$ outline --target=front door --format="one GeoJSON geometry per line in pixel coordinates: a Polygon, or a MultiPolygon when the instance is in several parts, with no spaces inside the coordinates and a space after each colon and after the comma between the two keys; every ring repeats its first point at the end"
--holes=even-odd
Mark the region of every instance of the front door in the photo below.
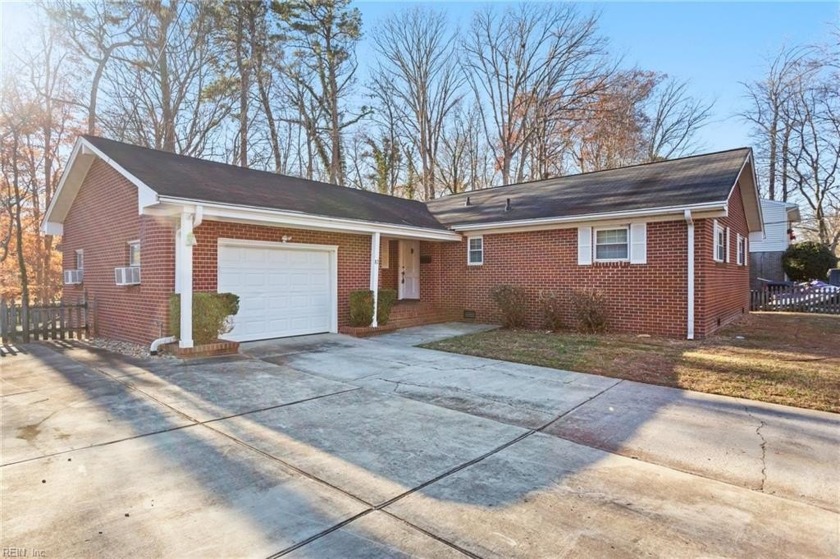
{"type": "Polygon", "coordinates": [[[399,286],[398,293],[399,299],[420,299],[420,252],[419,241],[413,241],[399,240],[399,286]]]}

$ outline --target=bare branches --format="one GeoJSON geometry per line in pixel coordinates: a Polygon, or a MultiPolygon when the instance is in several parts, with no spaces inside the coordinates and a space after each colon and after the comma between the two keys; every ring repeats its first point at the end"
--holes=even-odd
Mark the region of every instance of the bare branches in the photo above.
{"type": "Polygon", "coordinates": [[[463,95],[459,90],[464,80],[458,67],[455,49],[455,33],[448,31],[444,14],[418,8],[413,8],[390,17],[373,37],[380,58],[374,83],[379,90],[380,99],[387,97],[388,110],[396,109],[399,113],[398,123],[407,138],[412,138],[414,147],[419,156],[423,198],[429,200],[436,196],[438,155],[449,116],[463,95]]]}
{"type": "Polygon", "coordinates": [[[691,152],[695,149],[694,139],[697,133],[710,119],[713,104],[704,102],[691,96],[688,92],[688,83],[672,79],[668,79],[655,89],[651,103],[652,107],[646,132],[646,161],[653,161],[682,156],[691,152]]]}

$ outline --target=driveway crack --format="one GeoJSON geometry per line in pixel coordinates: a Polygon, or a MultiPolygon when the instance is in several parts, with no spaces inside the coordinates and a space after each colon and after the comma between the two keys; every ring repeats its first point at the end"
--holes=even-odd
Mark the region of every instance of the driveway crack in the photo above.
{"type": "Polygon", "coordinates": [[[758,436],[761,442],[760,444],[761,454],[761,481],[759,489],[763,493],[767,479],[766,466],[766,447],[767,441],[761,431],[767,424],[761,419],[756,417],[752,414],[747,406],[744,406],[746,412],[749,417],[755,420],[759,423],[755,430],[756,435],[758,436]]]}

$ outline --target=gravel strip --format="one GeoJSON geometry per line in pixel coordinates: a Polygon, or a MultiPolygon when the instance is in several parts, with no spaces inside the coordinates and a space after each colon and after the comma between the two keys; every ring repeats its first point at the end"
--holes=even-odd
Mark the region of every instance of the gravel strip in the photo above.
{"type": "MultiPolygon", "coordinates": [[[[151,357],[148,346],[141,345],[128,342],[114,340],[103,338],[94,338],[86,341],[87,344],[94,347],[133,357],[143,358],[147,358],[151,357]]],[[[156,357],[175,359],[175,357],[164,352],[156,357]]]]}

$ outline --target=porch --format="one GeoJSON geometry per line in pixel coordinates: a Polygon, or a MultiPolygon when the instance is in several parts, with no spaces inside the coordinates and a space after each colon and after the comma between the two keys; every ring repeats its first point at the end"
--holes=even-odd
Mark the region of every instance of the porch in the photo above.
{"type": "Polygon", "coordinates": [[[456,309],[449,309],[437,306],[433,302],[416,300],[398,300],[392,309],[389,321],[384,325],[357,327],[346,325],[339,328],[339,333],[360,337],[366,337],[386,333],[405,328],[417,326],[459,321],[463,319],[462,314],[456,309]]]}

